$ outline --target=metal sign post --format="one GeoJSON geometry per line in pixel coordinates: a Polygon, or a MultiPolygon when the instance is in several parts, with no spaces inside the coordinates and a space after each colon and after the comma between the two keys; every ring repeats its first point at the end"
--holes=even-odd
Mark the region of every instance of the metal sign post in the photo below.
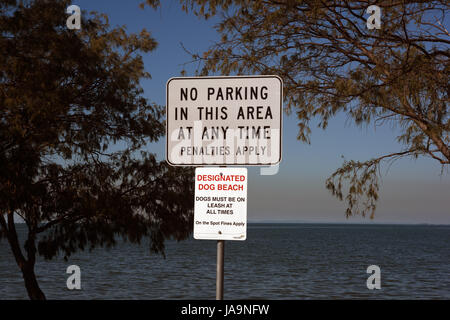
{"type": "Polygon", "coordinates": [[[217,265],[216,286],[216,300],[223,300],[224,290],[224,251],[225,241],[223,240],[218,240],[217,243],[217,265]]]}

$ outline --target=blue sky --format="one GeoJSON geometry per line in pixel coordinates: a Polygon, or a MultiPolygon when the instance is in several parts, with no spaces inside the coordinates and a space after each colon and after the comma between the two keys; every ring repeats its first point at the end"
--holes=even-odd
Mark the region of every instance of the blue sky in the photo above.
{"type": "MultiPolygon", "coordinates": [[[[391,152],[398,152],[401,147],[395,140],[397,131],[388,126],[360,128],[351,124],[343,114],[333,119],[325,131],[312,127],[311,146],[296,140],[297,128],[295,117],[284,114],[283,158],[278,175],[260,177],[258,168],[249,168],[248,219],[253,220],[280,220],[317,222],[372,223],[423,223],[450,224],[450,175],[448,171],[441,174],[441,166],[433,159],[423,159],[415,160],[405,159],[395,162],[388,171],[384,166],[378,210],[373,221],[359,217],[345,218],[345,205],[330,195],[325,188],[325,179],[342,164],[342,156],[350,160],[365,160],[391,152]]],[[[83,0],[72,3],[80,6],[82,10],[103,12],[109,15],[111,25],[126,25],[129,32],[137,32],[146,27],[159,44],[156,50],[144,56],[145,67],[153,78],[142,82],[146,98],[161,105],[165,104],[165,83],[170,77],[179,76],[182,69],[186,69],[189,75],[194,75],[196,64],[182,65],[190,61],[189,55],[183,50],[181,43],[191,51],[201,53],[218,40],[218,35],[213,28],[214,20],[208,21],[200,20],[192,14],[183,13],[178,0],[162,0],[163,7],[156,11],[148,7],[143,10],[138,5],[144,0],[114,1],[99,0],[93,1],[83,0]]],[[[164,140],[153,146],[160,159],[164,158],[164,140]]]]}

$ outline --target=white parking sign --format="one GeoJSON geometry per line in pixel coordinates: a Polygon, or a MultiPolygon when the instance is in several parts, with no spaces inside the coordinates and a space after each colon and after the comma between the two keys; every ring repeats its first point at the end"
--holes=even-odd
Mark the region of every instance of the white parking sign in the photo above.
{"type": "Polygon", "coordinates": [[[246,165],[275,165],[281,161],[282,106],[282,81],[278,76],[266,76],[206,77],[199,77],[171,78],[167,83],[167,96],[166,107],[167,125],[166,158],[168,163],[172,165],[246,165]]]}

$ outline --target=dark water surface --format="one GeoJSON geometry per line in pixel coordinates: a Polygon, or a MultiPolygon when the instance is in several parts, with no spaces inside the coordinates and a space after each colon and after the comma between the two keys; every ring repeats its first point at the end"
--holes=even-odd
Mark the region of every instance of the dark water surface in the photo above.
{"type": "MultiPolygon", "coordinates": [[[[227,241],[225,247],[225,299],[450,299],[450,226],[349,225],[335,224],[249,224],[247,241],[227,241]],[[378,265],[381,269],[381,290],[369,290],[366,286],[367,275],[366,270],[369,265],[378,265]]],[[[182,242],[169,241],[166,245],[166,260],[160,256],[148,254],[148,246],[122,243],[111,249],[97,249],[91,252],[76,253],[67,263],[61,258],[49,262],[39,258],[36,269],[41,288],[49,299],[215,299],[216,241],[187,240],[182,242]],[[81,268],[81,280],[82,290],[68,290],[66,286],[66,268],[73,263],[81,268]]],[[[23,280],[6,241],[2,240],[0,244],[0,299],[27,299],[23,280]]],[[[21,224],[18,229],[23,236],[25,229],[21,224]]]]}

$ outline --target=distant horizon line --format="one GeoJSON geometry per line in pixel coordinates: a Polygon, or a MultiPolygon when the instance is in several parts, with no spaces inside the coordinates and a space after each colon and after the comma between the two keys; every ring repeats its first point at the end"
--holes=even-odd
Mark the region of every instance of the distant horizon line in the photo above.
{"type": "MultiPolygon", "coordinates": [[[[450,223],[441,223],[419,222],[380,222],[372,221],[362,222],[364,221],[357,222],[353,222],[347,221],[349,222],[335,221],[321,221],[303,220],[299,220],[285,219],[287,220],[279,219],[262,219],[260,220],[254,219],[248,221],[248,224],[322,224],[345,225],[395,225],[399,226],[403,225],[408,226],[420,226],[418,225],[427,226],[450,226],[450,223]]],[[[15,224],[25,224],[25,222],[17,222],[16,220],[15,224]]]]}
{"type": "Polygon", "coordinates": [[[271,224],[269,223],[278,224],[329,224],[352,225],[419,225],[442,226],[450,226],[450,223],[443,223],[421,222],[393,222],[379,221],[381,222],[373,221],[366,221],[368,222],[361,221],[357,222],[347,221],[323,221],[305,220],[285,219],[287,220],[279,219],[262,219],[260,220],[254,219],[248,221],[249,224],[259,223],[262,224],[271,224]]]}

